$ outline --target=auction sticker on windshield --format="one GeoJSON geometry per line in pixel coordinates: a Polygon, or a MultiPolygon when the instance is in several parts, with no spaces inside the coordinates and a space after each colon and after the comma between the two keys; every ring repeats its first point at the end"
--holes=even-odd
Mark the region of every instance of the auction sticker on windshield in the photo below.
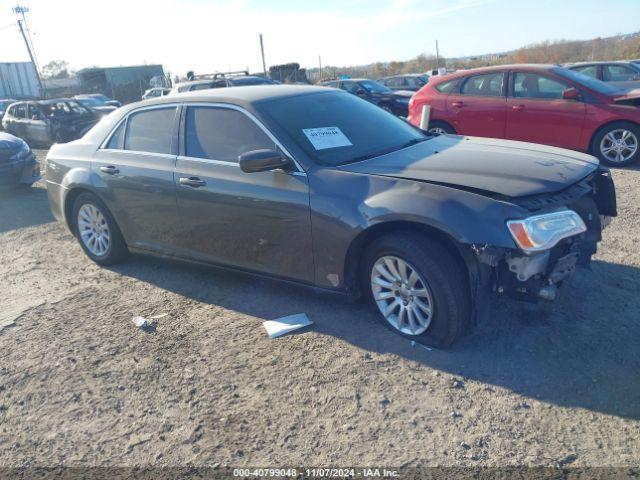
{"type": "Polygon", "coordinates": [[[321,127],[319,128],[303,129],[303,132],[316,150],[320,150],[339,147],[352,146],[352,144],[349,140],[338,127],[321,127]]]}

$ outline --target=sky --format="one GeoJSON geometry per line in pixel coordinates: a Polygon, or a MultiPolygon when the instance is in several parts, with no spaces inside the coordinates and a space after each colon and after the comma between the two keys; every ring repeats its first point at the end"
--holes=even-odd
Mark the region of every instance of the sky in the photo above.
{"type": "MultiPolygon", "coordinates": [[[[20,4],[29,8],[27,20],[39,65],[54,60],[66,60],[74,70],[90,66],[109,66],[160,63],[173,74],[183,75],[189,70],[202,73],[243,69],[262,71],[258,34],[263,33],[267,66],[275,64],[297,62],[308,68],[317,67],[321,55],[323,65],[339,66],[364,64],[377,61],[408,60],[421,53],[435,54],[435,43],[438,39],[441,56],[455,57],[506,51],[545,40],[586,39],[640,31],[638,0],[294,0],[21,0],[20,4]]],[[[17,18],[12,9],[19,0],[0,0],[0,62],[28,60],[27,52],[15,22],[17,18]]]]}

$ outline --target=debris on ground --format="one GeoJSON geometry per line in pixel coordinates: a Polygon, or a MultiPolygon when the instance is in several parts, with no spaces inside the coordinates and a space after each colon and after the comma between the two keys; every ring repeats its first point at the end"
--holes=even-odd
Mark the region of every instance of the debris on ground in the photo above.
{"type": "Polygon", "coordinates": [[[149,325],[149,321],[145,318],[141,316],[136,316],[132,318],[132,323],[138,327],[139,328],[145,328],[149,325]]]}
{"type": "Polygon", "coordinates": [[[275,320],[269,320],[262,322],[270,338],[276,338],[296,330],[312,324],[313,322],[308,318],[306,314],[302,313],[279,318],[275,320]]]}
{"type": "Polygon", "coordinates": [[[5,321],[1,323],[0,324],[0,332],[6,328],[11,327],[16,325],[15,320],[13,319],[5,321]]]}

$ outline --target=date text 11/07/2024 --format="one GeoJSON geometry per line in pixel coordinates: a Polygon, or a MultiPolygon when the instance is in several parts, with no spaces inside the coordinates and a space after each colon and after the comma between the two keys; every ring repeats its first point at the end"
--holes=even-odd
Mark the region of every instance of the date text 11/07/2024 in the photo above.
{"type": "Polygon", "coordinates": [[[252,477],[261,478],[294,478],[300,476],[307,478],[396,478],[400,476],[397,470],[382,468],[363,468],[359,469],[353,468],[303,468],[299,469],[293,468],[241,468],[237,469],[233,469],[233,477],[248,478],[252,477]]]}

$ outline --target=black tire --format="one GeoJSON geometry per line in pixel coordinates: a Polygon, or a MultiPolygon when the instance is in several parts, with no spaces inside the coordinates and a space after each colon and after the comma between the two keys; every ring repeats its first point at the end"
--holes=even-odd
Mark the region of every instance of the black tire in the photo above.
{"type": "Polygon", "coordinates": [[[640,127],[632,123],[623,121],[612,123],[603,128],[595,135],[592,144],[592,151],[595,156],[597,156],[602,163],[608,166],[617,167],[622,167],[627,166],[639,160],[640,158],[640,127]],[[616,161],[609,158],[607,156],[602,150],[603,140],[609,133],[618,131],[625,130],[630,132],[635,136],[636,152],[629,158],[622,161],[616,161]]]}
{"type": "Polygon", "coordinates": [[[375,240],[366,250],[361,274],[363,290],[380,321],[393,332],[411,340],[427,345],[439,348],[444,348],[449,346],[466,332],[471,324],[471,297],[468,276],[460,260],[450,253],[441,243],[426,235],[405,233],[387,235],[375,240]],[[411,335],[402,332],[390,324],[380,311],[374,299],[371,284],[371,273],[377,260],[385,256],[393,256],[408,262],[426,282],[432,295],[433,303],[433,316],[427,330],[419,335],[411,335]]]}
{"type": "Polygon", "coordinates": [[[110,265],[118,263],[124,260],[129,254],[126,244],[119,228],[111,213],[104,203],[96,196],[90,193],[82,193],[75,199],[72,210],[72,217],[70,220],[74,234],[87,256],[100,265],[110,265]],[[101,255],[97,255],[90,251],[83,241],[80,234],[78,222],[78,215],[81,208],[88,204],[100,211],[104,218],[108,227],[110,235],[109,243],[105,253],[101,255]]]}
{"type": "Polygon", "coordinates": [[[455,129],[449,124],[445,122],[439,121],[430,121],[428,127],[428,132],[435,134],[441,134],[440,130],[448,134],[456,134],[455,129]]]}

